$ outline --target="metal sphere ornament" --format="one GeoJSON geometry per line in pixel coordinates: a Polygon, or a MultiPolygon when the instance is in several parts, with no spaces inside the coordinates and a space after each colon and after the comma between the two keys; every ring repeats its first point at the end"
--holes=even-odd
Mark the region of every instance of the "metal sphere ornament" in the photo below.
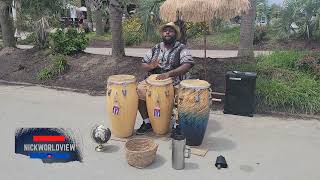
{"type": "Polygon", "coordinates": [[[109,128],[106,128],[102,125],[97,125],[93,127],[91,132],[91,136],[94,141],[99,144],[95,149],[96,151],[101,152],[105,150],[105,146],[103,144],[107,143],[111,136],[111,132],[109,128]]]}

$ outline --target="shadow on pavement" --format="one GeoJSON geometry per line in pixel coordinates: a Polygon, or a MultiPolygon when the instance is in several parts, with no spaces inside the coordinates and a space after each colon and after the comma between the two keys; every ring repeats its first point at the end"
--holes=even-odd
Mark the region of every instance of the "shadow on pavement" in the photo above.
{"type": "Polygon", "coordinates": [[[145,168],[143,169],[155,169],[160,167],[165,164],[166,160],[162,155],[157,154],[154,162],[149,166],[148,166],[145,168]]]}
{"type": "Polygon", "coordinates": [[[204,139],[204,143],[203,143],[205,147],[209,148],[209,151],[225,151],[234,149],[236,146],[236,144],[232,141],[228,139],[220,137],[208,137],[208,136],[204,139]]]}
{"type": "Polygon", "coordinates": [[[116,152],[120,150],[120,147],[115,145],[105,145],[105,151],[102,152],[107,153],[112,153],[116,152]]]}
{"type": "Polygon", "coordinates": [[[195,163],[187,162],[185,164],[185,169],[183,170],[190,170],[199,169],[199,165],[195,163]]]}

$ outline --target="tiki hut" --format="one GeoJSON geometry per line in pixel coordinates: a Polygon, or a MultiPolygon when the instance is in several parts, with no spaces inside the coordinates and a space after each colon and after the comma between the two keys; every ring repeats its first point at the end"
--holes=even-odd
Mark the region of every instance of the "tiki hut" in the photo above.
{"type": "MultiPolygon", "coordinates": [[[[166,0],[160,8],[160,14],[161,18],[165,21],[176,21],[179,17],[185,21],[190,22],[204,22],[208,23],[214,18],[220,18],[225,20],[229,20],[229,19],[241,14],[241,13],[245,12],[250,8],[250,4],[249,0],[166,0]]],[[[204,55],[206,59],[206,31],[204,34],[204,55]]]]}

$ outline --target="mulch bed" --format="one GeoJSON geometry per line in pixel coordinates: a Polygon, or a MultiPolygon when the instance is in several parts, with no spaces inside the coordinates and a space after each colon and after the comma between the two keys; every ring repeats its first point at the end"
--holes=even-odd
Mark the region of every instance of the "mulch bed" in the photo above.
{"type": "MultiPolygon", "coordinates": [[[[104,93],[108,76],[116,74],[131,74],[136,76],[139,82],[145,77],[145,73],[140,68],[141,58],[127,56],[118,61],[110,56],[88,54],[86,53],[81,53],[67,57],[69,67],[68,71],[49,80],[43,81],[39,80],[37,77],[38,72],[45,67],[50,65],[51,61],[51,56],[49,51],[42,51],[35,49],[24,50],[18,49],[9,49],[5,48],[0,51],[0,80],[19,82],[24,82],[36,84],[41,84],[49,86],[56,86],[76,89],[90,91],[94,94],[99,94],[104,93]]],[[[233,58],[213,59],[209,58],[205,60],[202,58],[195,58],[196,64],[191,71],[193,78],[205,79],[209,81],[212,85],[212,90],[220,92],[224,92],[225,86],[225,73],[228,69],[228,65],[242,62],[237,58],[233,58]],[[207,67],[207,77],[206,79],[204,68],[207,67]]]]}
{"type": "MultiPolygon", "coordinates": [[[[40,51],[36,49],[23,50],[19,49],[9,49],[5,48],[0,51],[0,80],[11,82],[21,82],[25,83],[38,84],[42,86],[63,90],[70,90],[87,93],[91,95],[105,95],[105,90],[108,77],[115,74],[131,74],[137,77],[138,82],[146,76],[144,72],[140,70],[141,57],[131,57],[127,56],[118,61],[110,56],[99,55],[95,55],[84,53],[80,53],[73,56],[68,56],[67,59],[69,66],[68,71],[63,74],[57,76],[50,80],[44,81],[38,80],[37,77],[38,72],[43,68],[49,65],[51,60],[50,53],[45,51],[40,51]]],[[[192,78],[206,79],[211,85],[212,90],[216,92],[225,92],[225,75],[226,71],[230,70],[230,67],[238,63],[245,63],[246,59],[236,58],[210,58],[206,59],[200,58],[195,58],[196,65],[191,70],[192,78]]],[[[221,110],[224,104],[218,103],[212,107],[221,110]]],[[[291,116],[287,113],[282,113],[286,116],[291,116]]],[[[277,115],[273,111],[270,115],[277,115]]],[[[6,83],[12,85],[16,83],[6,83]]],[[[311,117],[314,119],[315,115],[311,117]]]]}

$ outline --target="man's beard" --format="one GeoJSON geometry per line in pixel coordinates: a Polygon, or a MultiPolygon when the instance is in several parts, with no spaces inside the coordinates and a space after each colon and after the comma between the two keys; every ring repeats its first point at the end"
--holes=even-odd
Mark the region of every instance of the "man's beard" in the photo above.
{"type": "Polygon", "coordinates": [[[171,45],[175,43],[176,41],[176,36],[174,36],[172,37],[168,39],[167,39],[164,37],[162,37],[162,39],[165,45],[171,45]]]}

